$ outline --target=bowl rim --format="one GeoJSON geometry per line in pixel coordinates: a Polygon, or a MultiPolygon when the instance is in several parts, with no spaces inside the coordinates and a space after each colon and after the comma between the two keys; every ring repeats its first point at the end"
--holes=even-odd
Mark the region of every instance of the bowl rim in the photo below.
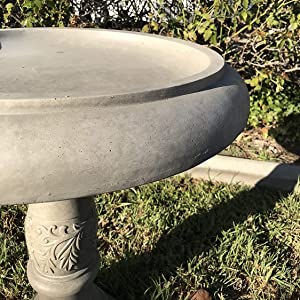
{"type": "Polygon", "coordinates": [[[138,89],[128,93],[111,94],[94,96],[62,97],[33,98],[29,99],[25,98],[0,98],[0,114],[7,112],[11,112],[12,109],[17,109],[51,107],[62,106],[67,107],[72,106],[74,107],[90,105],[95,106],[105,106],[124,105],[149,102],[171,98],[204,90],[213,86],[223,75],[225,63],[221,55],[205,46],[197,44],[192,42],[170,37],[147,33],[123,30],[86,28],[60,27],[37,27],[33,28],[18,28],[0,29],[0,38],[3,33],[28,31],[26,32],[43,31],[57,31],[61,30],[84,31],[88,31],[109,32],[113,34],[126,34],[143,36],[149,38],[161,39],[170,42],[181,44],[203,52],[210,58],[213,63],[203,71],[176,81],[175,84],[167,85],[153,89],[138,89]]]}

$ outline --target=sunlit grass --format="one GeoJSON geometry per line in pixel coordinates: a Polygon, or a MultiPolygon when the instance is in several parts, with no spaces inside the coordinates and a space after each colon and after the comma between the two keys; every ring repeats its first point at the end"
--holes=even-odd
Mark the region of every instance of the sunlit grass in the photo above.
{"type": "MultiPolygon", "coordinates": [[[[99,249],[102,261],[96,282],[119,300],[150,299],[188,299],[193,292],[201,288],[208,290],[215,299],[286,299],[295,300],[300,298],[300,195],[293,193],[288,195],[264,189],[251,189],[243,186],[218,184],[193,180],[188,178],[175,177],[170,179],[117,193],[106,194],[96,197],[96,205],[99,215],[99,249]]],[[[25,206],[1,207],[0,244],[0,298],[5,299],[31,299],[32,291],[27,282],[25,271],[27,257],[23,229],[25,206]]]]}

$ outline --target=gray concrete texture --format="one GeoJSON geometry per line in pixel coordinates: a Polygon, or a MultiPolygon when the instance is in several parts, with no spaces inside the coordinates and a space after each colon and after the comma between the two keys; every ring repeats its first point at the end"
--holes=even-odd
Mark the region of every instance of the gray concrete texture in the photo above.
{"type": "Polygon", "coordinates": [[[134,34],[121,31],[66,29],[16,29],[12,30],[0,30],[0,41],[2,45],[0,52],[0,130],[1,134],[0,161],[0,190],[2,204],[35,203],[75,198],[123,189],[164,178],[189,169],[217,153],[229,144],[245,126],[250,108],[247,89],[238,74],[224,62],[220,56],[206,47],[183,41],[146,34],[134,34]]]}

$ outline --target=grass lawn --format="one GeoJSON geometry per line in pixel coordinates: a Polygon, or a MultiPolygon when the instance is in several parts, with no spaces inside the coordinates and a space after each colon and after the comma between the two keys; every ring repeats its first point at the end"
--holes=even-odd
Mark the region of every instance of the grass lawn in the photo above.
{"type": "MultiPolygon", "coordinates": [[[[189,299],[192,293],[202,288],[208,290],[214,299],[300,299],[300,194],[286,194],[259,188],[253,189],[236,185],[215,184],[186,178],[176,177],[144,186],[115,193],[106,194],[96,197],[96,203],[99,216],[99,251],[102,257],[102,262],[96,282],[120,300],[149,299],[189,299]]],[[[27,258],[23,228],[26,206],[7,207],[3,205],[0,209],[1,214],[0,235],[0,299],[31,299],[33,292],[26,279],[25,267],[27,258]]]]}

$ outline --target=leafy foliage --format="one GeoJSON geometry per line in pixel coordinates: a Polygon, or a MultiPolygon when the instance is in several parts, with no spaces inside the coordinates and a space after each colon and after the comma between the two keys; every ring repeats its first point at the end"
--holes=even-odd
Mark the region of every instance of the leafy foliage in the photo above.
{"type": "Polygon", "coordinates": [[[68,25],[71,10],[71,6],[70,1],[66,0],[57,1],[55,0],[18,0],[14,1],[6,0],[1,0],[0,9],[0,25],[2,22],[2,27],[26,27],[49,26],[64,26],[68,25]]]}
{"type": "Polygon", "coordinates": [[[0,0],[0,27],[63,26],[99,27],[136,30],[172,36],[203,44],[207,44],[222,55],[229,64],[239,71],[249,88],[251,99],[251,112],[249,120],[249,127],[266,126],[275,126],[281,120],[289,115],[299,113],[300,109],[299,93],[300,73],[299,59],[300,55],[300,0],[194,0],[129,0],[125,1],[107,0],[61,0],[0,0]]]}

